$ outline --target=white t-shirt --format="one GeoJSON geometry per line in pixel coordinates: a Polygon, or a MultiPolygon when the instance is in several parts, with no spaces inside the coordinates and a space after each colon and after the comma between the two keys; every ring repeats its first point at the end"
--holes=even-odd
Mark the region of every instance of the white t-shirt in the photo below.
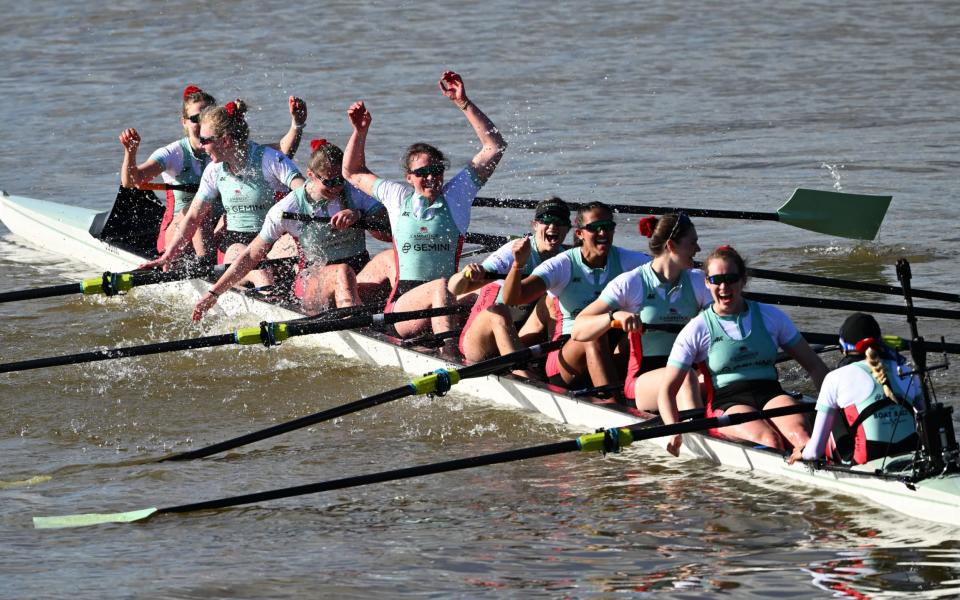
{"type": "MultiPolygon", "coordinates": [[[[547,288],[548,293],[554,296],[559,296],[570,282],[572,278],[573,261],[567,253],[562,253],[538,265],[531,274],[543,280],[547,288]]],[[[645,253],[618,247],[622,271],[624,273],[652,260],[652,257],[645,253]]],[[[584,265],[582,276],[586,279],[590,277],[593,271],[584,265]]],[[[603,273],[597,284],[605,284],[606,273],[603,273]]]]}
{"type": "MultiPolygon", "coordinates": [[[[294,190],[269,209],[259,236],[270,244],[276,242],[283,234],[287,233],[296,238],[300,237],[305,222],[289,219],[283,219],[283,213],[299,213],[298,193],[294,190]]],[[[365,216],[381,209],[382,205],[373,198],[347,183],[346,190],[349,195],[351,208],[359,211],[365,216]]],[[[339,199],[328,200],[325,205],[317,202],[312,216],[318,217],[335,215],[343,209],[339,199]]]]}
{"type": "MultiPolygon", "coordinates": [[[[648,291],[644,282],[644,278],[637,272],[642,266],[619,275],[610,282],[603,291],[601,296],[608,305],[627,312],[638,313],[644,305],[648,291]]],[[[690,269],[688,273],[699,308],[703,308],[714,302],[706,286],[703,271],[699,269],[690,269]]],[[[681,288],[677,287],[670,291],[669,302],[674,303],[678,301],[682,292],[681,288]]],[[[664,287],[660,286],[653,290],[662,299],[666,299],[667,291],[664,287]]]]}
{"type": "MultiPolygon", "coordinates": [[[[275,192],[287,193],[294,179],[303,177],[293,162],[286,155],[271,147],[265,147],[261,163],[263,177],[275,192]]],[[[198,191],[195,197],[209,203],[220,196],[217,181],[220,173],[227,168],[223,162],[209,164],[205,169],[202,176],[198,191]]]]}

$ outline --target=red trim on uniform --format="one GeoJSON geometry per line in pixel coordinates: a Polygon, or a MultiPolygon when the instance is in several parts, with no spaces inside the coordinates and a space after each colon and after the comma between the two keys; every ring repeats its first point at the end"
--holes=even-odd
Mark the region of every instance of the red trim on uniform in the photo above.
{"type": "Polygon", "coordinates": [[[462,329],[458,344],[461,354],[465,354],[464,343],[465,336],[472,325],[477,316],[488,308],[494,305],[500,289],[500,284],[496,282],[492,282],[487,284],[480,289],[477,299],[474,304],[465,325],[462,329]]]}
{"type": "MultiPolygon", "coordinates": [[[[545,367],[547,377],[549,378],[560,374],[560,366],[559,359],[562,348],[551,351],[548,355],[545,367]]],[[[562,333],[563,317],[560,307],[559,297],[553,296],[553,301],[555,320],[554,334],[552,340],[558,339],[562,333]]]]}
{"type": "Polygon", "coordinates": [[[174,215],[175,200],[174,195],[172,190],[167,190],[166,193],[167,202],[164,214],[161,223],[156,245],[157,251],[161,254],[163,254],[165,250],[165,237],[166,231],[171,223],[174,215]]]}
{"type": "MultiPolygon", "coordinates": [[[[694,366],[703,376],[703,385],[701,389],[701,395],[706,395],[705,406],[705,418],[721,417],[725,411],[719,410],[713,410],[712,403],[715,393],[715,388],[707,366],[705,361],[694,366]]],[[[720,438],[725,438],[720,428],[712,428],[708,430],[709,435],[720,438]]]]}
{"type": "Polygon", "coordinates": [[[394,271],[395,277],[392,283],[391,291],[386,303],[384,310],[384,314],[393,312],[400,279],[399,255],[395,239],[392,244],[394,263],[394,271]]]}
{"type": "Polygon", "coordinates": [[[635,385],[638,378],[643,356],[641,337],[641,333],[636,331],[627,333],[630,345],[630,350],[626,378],[624,384],[624,394],[626,398],[635,400],[635,385]]]}
{"type": "MultiPolygon", "coordinates": [[[[854,437],[854,449],[852,459],[855,464],[863,464],[867,462],[869,458],[868,456],[866,436],[862,426],[859,426],[856,431],[851,432],[854,437]]],[[[853,404],[843,409],[843,415],[846,420],[848,426],[853,424],[859,416],[860,413],[855,404],[853,404]]]]}
{"type": "Polygon", "coordinates": [[[462,234],[458,238],[457,247],[455,255],[455,263],[454,274],[459,270],[459,261],[461,256],[463,245],[466,237],[462,234]]]}

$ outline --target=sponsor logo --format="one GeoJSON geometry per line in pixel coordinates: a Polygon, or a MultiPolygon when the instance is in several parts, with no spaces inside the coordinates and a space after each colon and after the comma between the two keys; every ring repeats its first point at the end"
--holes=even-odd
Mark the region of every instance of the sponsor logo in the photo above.
{"type": "Polygon", "coordinates": [[[411,243],[407,242],[403,244],[401,248],[401,252],[405,254],[408,253],[411,248],[411,243]]]}

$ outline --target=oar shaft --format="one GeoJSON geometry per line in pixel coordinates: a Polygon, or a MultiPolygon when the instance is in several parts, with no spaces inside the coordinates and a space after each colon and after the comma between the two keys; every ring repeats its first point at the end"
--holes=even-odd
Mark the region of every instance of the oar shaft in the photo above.
{"type": "Polygon", "coordinates": [[[177,513],[217,509],[302,495],[392,481],[527,459],[548,456],[580,450],[577,440],[561,442],[508,451],[389,471],[267,491],[159,509],[158,513],[177,513]]]}
{"type": "Polygon", "coordinates": [[[235,343],[235,335],[233,333],[213,336],[157,343],[125,348],[117,348],[53,357],[29,360],[0,364],[0,373],[30,370],[40,368],[92,362],[121,358],[156,354],[173,351],[203,348],[225,345],[235,343]]]}
{"type": "MultiPolygon", "coordinates": [[[[744,297],[763,303],[796,306],[842,310],[886,314],[907,315],[907,307],[869,302],[839,300],[809,297],[800,297],[766,293],[750,292],[743,292],[744,297]]],[[[913,307],[914,313],[919,316],[948,319],[960,319],[960,311],[945,309],[913,307]]]]}
{"type": "Polygon", "coordinates": [[[73,283],[37,288],[11,291],[0,293],[0,303],[61,296],[82,293],[81,285],[73,283]]]}
{"type": "MultiPolygon", "coordinates": [[[[673,212],[683,212],[692,217],[722,218],[731,219],[780,221],[778,213],[746,211],[703,209],[676,207],[613,204],[609,205],[614,212],[625,214],[663,214],[673,212]]],[[[477,197],[472,206],[484,207],[534,209],[539,202],[534,200],[481,197],[477,197]]],[[[568,204],[572,210],[578,210],[584,203],[569,202],[568,204]]]]}
{"type": "MultiPolygon", "coordinates": [[[[832,278],[796,273],[775,271],[755,268],[747,268],[748,274],[756,278],[787,282],[807,284],[845,289],[873,292],[883,294],[902,296],[903,288],[897,286],[832,278]]],[[[960,294],[956,294],[934,291],[912,289],[913,296],[921,298],[951,302],[960,302],[960,294]]]]}

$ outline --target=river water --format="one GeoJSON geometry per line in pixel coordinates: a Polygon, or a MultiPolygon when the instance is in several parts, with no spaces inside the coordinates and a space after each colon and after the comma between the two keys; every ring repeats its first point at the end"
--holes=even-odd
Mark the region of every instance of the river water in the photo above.
{"type": "MultiPolygon", "coordinates": [[[[14,194],[106,209],[117,190],[121,129],[136,125],[144,140],[142,156],[179,136],[179,93],[194,82],[224,101],[240,96],[250,102],[253,139],[274,141],[287,129],[286,97],[296,93],[310,105],[306,138],[323,137],[344,145],[350,130],[344,112],[353,100],[365,99],[374,116],[367,161],[381,175],[399,178],[399,154],[413,140],[433,142],[462,164],[475,152],[476,140],[463,118],[435,88],[446,68],[463,73],[469,95],[501,128],[511,147],[484,194],[532,199],[556,194],[570,200],[773,211],[798,187],[895,197],[876,241],[856,242],[766,222],[697,220],[703,248],[733,242],[754,266],[895,284],[894,260],[910,258],[916,288],[955,291],[958,248],[957,172],[960,5],[954,2],[667,2],[519,3],[331,2],[313,7],[275,2],[118,2],[104,3],[0,2],[0,96],[0,187],[14,194]]],[[[202,445],[403,384],[408,378],[309,349],[215,349],[0,376],[0,489],[0,597],[300,598],[305,597],[614,597],[734,595],[738,597],[928,597],[960,595],[959,532],[904,519],[855,500],[673,458],[642,445],[618,457],[562,456],[213,512],[156,518],[144,524],[55,531],[34,531],[30,516],[165,506],[567,439],[577,433],[529,415],[488,406],[462,396],[404,400],[221,457],[189,464],[116,467],[112,463],[202,445]]],[[[142,289],[122,299],[52,299],[0,306],[1,361],[222,332],[245,322],[212,318],[199,327],[188,323],[189,303],[167,292],[142,289]]],[[[50,285],[90,276],[89,268],[38,250],[0,228],[0,265],[5,289],[50,285]]],[[[902,304],[901,298],[756,281],[752,289],[902,304]]],[[[472,230],[521,233],[528,215],[477,208],[472,230]]],[[[835,332],[844,315],[788,308],[802,329],[835,332]]],[[[923,319],[920,332],[960,342],[956,321],[923,319]]],[[[960,380],[954,370],[935,377],[940,397],[955,407],[960,380]]],[[[618,243],[641,249],[633,227],[621,227],[618,243]]],[[[887,332],[908,334],[902,318],[881,317],[887,332]]]]}

